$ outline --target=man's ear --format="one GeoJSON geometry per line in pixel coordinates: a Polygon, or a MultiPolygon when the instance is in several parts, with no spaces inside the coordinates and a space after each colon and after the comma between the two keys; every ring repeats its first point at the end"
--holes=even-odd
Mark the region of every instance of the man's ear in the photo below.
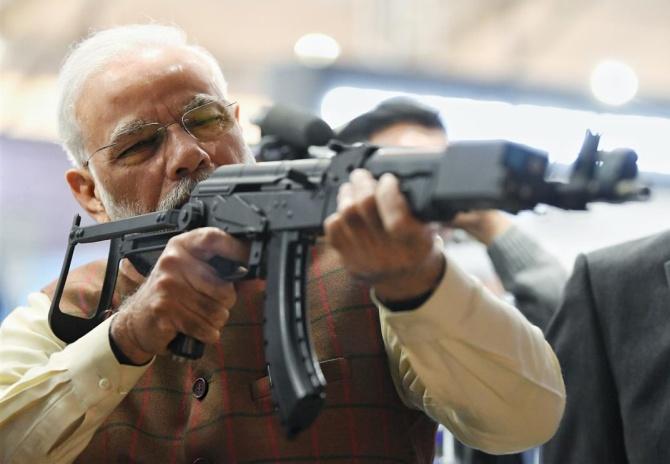
{"type": "Polygon", "coordinates": [[[74,196],[83,209],[87,211],[97,222],[109,222],[110,219],[104,207],[97,194],[95,181],[89,171],[83,168],[74,168],[68,170],[65,175],[66,180],[74,196]]]}
{"type": "Polygon", "coordinates": [[[235,118],[239,123],[240,119],[239,117],[240,115],[240,105],[236,103],[234,113],[235,118]]]}

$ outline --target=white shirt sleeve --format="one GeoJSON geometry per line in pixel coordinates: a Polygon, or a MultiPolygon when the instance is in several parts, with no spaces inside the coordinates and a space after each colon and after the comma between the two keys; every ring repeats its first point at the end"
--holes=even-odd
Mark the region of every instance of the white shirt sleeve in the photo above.
{"type": "Polygon", "coordinates": [[[565,389],[558,361],[553,351],[538,328],[527,321],[517,309],[494,296],[480,283],[463,272],[455,263],[448,261],[445,276],[428,301],[415,311],[393,312],[387,309],[372,295],[380,309],[381,328],[387,351],[391,373],[398,393],[407,405],[423,410],[436,421],[443,424],[464,444],[495,454],[517,452],[540,444],[551,438],[559,424],[565,404],[565,389]]]}
{"type": "Polygon", "coordinates": [[[150,364],[138,367],[119,364],[110,347],[108,333],[111,317],[79,340],[67,346],[53,334],[48,324],[49,298],[40,292],[29,295],[28,306],[18,308],[8,315],[0,328],[0,463],[71,463],[88,443],[98,427],[134,386],[150,364]]]}
{"type": "MultiPolygon", "coordinates": [[[[442,282],[428,301],[417,310],[400,313],[390,312],[380,304],[381,326],[394,382],[403,401],[412,407],[419,408],[446,426],[464,443],[490,452],[503,453],[532,447],[547,440],[558,425],[565,403],[565,391],[557,360],[539,329],[529,324],[516,309],[499,300],[450,262],[442,282]]],[[[67,346],[50,331],[47,319],[49,300],[45,294],[37,293],[30,295],[28,306],[18,308],[7,317],[0,328],[0,463],[70,463],[85,447],[98,427],[135,385],[147,368],[122,365],[117,362],[109,344],[109,319],[76,342],[67,346]]]]}

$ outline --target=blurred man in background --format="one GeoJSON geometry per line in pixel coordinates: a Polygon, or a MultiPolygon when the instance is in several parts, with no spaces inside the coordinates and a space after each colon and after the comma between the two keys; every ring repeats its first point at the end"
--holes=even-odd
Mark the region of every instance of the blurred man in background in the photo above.
{"type": "MultiPolygon", "coordinates": [[[[262,321],[263,281],[234,283],[221,280],[207,263],[214,255],[246,263],[249,245],[215,228],[199,228],[173,237],[146,278],[124,260],[120,270],[110,317],[73,343],[65,344],[53,334],[46,319],[55,284],[29,296],[28,305],[11,312],[0,328],[0,461],[5,462],[228,462],[321,461],[431,462],[437,420],[463,441],[496,453],[514,452],[549,440],[559,423],[564,402],[564,389],[558,362],[540,330],[446,259],[431,226],[415,220],[393,175],[374,180],[367,171],[354,170],[338,194],[338,209],[324,224],[326,240],[315,248],[307,288],[312,337],[328,385],[326,406],[311,428],[292,441],[285,439],[274,413],[263,350],[262,321]],[[202,359],[192,363],[175,363],[164,353],[178,332],[209,344],[202,359]]],[[[254,162],[238,123],[239,108],[229,99],[221,70],[209,52],[187,43],[184,33],[174,28],[151,25],[122,27],[100,32],[76,46],[61,70],[60,128],[64,146],[74,165],[66,174],[68,185],[81,206],[99,223],[185,204],[193,187],[219,166],[254,162]]],[[[96,262],[71,271],[61,302],[89,315],[99,299],[105,262],[96,262]]]]}
{"type": "MultiPolygon", "coordinates": [[[[530,322],[544,329],[557,309],[567,275],[558,260],[547,252],[532,238],[515,226],[509,218],[499,211],[490,210],[458,214],[448,226],[463,229],[484,245],[505,291],[512,295],[519,309],[530,322]]],[[[447,130],[437,111],[408,98],[397,97],[384,101],[372,110],[355,118],[340,129],[337,135],[338,140],[346,143],[367,142],[382,146],[435,147],[446,147],[448,142],[447,130]]],[[[455,453],[460,462],[470,464],[523,464],[525,459],[520,455],[494,456],[455,443],[455,453]]],[[[449,230],[444,236],[449,241],[449,230]]]]}

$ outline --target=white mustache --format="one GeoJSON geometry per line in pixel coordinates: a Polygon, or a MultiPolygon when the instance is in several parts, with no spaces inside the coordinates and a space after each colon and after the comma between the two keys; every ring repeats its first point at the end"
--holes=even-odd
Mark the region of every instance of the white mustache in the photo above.
{"type": "Polygon", "coordinates": [[[213,170],[201,170],[194,174],[193,176],[180,180],[178,184],[161,199],[157,207],[158,211],[177,208],[187,201],[192,191],[198,183],[209,177],[213,170]]]}

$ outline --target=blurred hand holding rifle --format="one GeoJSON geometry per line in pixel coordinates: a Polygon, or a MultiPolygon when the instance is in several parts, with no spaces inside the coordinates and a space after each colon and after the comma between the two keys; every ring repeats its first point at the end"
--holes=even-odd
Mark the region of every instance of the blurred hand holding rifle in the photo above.
{"type": "MultiPolygon", "coordinates": [[[[355,167],[367,169],[376,178],[387,172],[396,176],[414,214],[423,221],[448,221],[460,212],[478,209],[501,209],[512,213],[532,209],[540,203],[560,208],[582,210],[593,201],[618,202],[647,198],[648,189],[637,184],[637,155],[632,150],[597,151],[599,137],[588,134],[567,183],[545,181],[548,158],[543,152],[506,141],[453,142],[443,153],[417,149],[391,149],[366,145],[344,146],[332,144],[334,155],[330,158],[270,162],[253,165],[231,165],[219,167],[210,177],[197,185],[186,204],[178,209],[162,211],[108,223],[81,227],[79,215],[75,217],[61,274],[51,306],[49,320],[53,332],[63,341],[71,344],[99,324],[110,306],[121,259],[128,258],[141,273],[147,275],[169,239],[178,234],[199,227],[214,226],[251,243],[250,261],[243,263],[214,258],[209,262],[221,277],[230,280],[262,278],[267,280],[264,320],[265,355],[274,401],[287,436],[291,437],[308,427],[315,420],[325,400],[325,381],[312,347],[305,297],[305,280],[309,247],[322,232],[324,220],[336,210],[337,191],[355,167]],[[88,320],[61,312],[60,302],[76,244],[110,240],[110,248],[101,297],[96,314],[88,320]]],[[[205,347],[198,341],[180,335],[168,346],[176,356],[192,360],[201,357],[205,347]]]]}

